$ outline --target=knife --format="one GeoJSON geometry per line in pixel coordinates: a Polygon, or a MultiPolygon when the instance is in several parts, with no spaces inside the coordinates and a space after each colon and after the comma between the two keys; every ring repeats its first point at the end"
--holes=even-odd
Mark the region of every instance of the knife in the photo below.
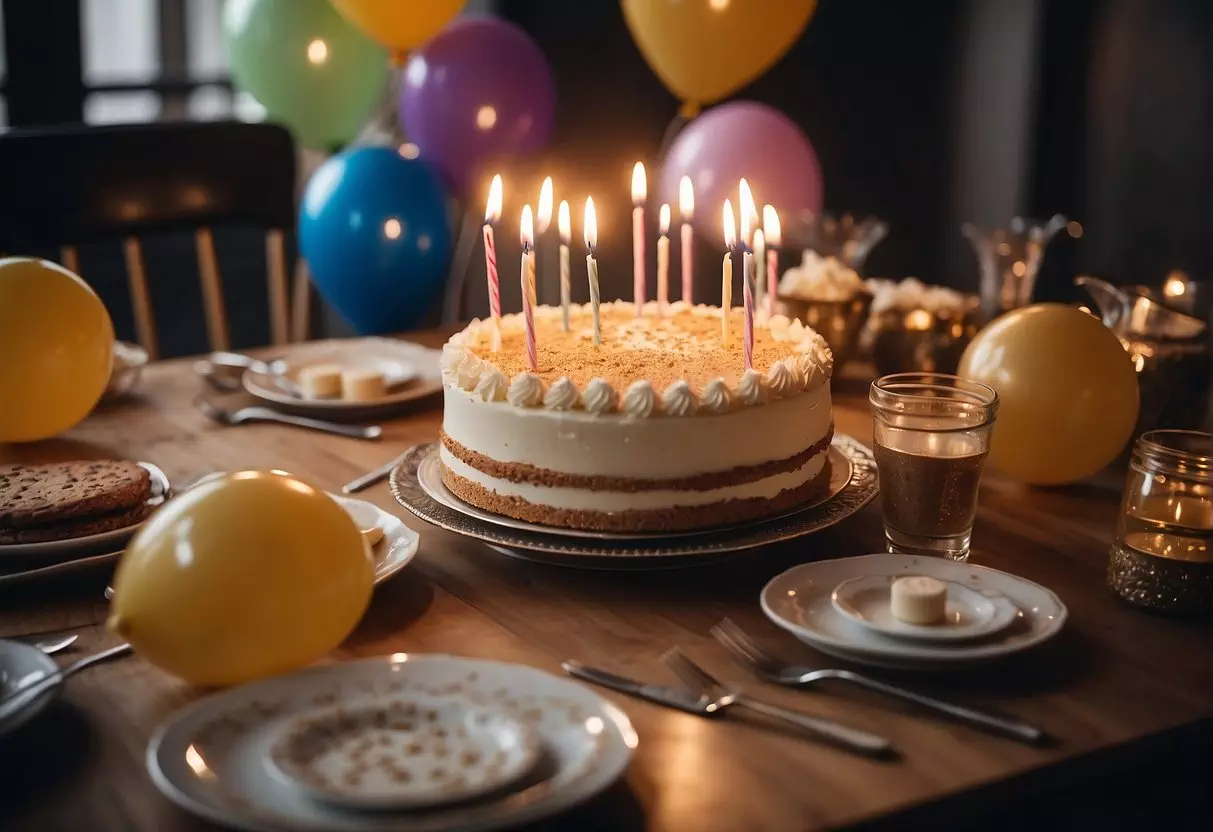
{"type": "Polygon", "coordinates": [[[408,451],[403,453],[369,472],[358,477],[343,485],[341,490],[344,495],[358,492],[367,488],[386,478],[399,464],[408,451]]]}
{"type": "Polygon", "coordinates": [[[702,716],[709,714],[706,698],[698,697],[683,689],[659,684],[648,684],[604,670],[586,666],[571,659],[562,663],[561,668],[570,676],[660,705],[702,716]]]}

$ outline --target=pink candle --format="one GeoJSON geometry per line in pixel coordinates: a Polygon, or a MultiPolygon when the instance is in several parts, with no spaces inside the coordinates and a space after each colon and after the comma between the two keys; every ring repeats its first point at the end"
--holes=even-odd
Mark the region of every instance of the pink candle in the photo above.
{"type": "Polygon", "coordinates": [[[773,315],[777,312],[778,274],[778,258],[781,241],[781,229],[779,217],[773,206],[766,204],[763,210],[763,227],[766,245],[767,288],[767,310],[769,315],[773,315]]]}
{"type": "Polygon", "coordinates": [[[743,340],[744,368],[748,370],[753,368],[754,324],[754,287],[756,272],[755,262],[751,253],[747,251],[744,256],[743,287],[743,309],[744,319],[743,340]]]}
{"type": "Polygon", "coordinates": [[[533,371],[537,371],[537,349],[534,316],[535,294],[535,256],[533,248],[534,238],[532,208],[526,204],[523,209],[520,226],[522,246],[521,275],[521,292],[525,326],[527,359],[529,368],[533,371]]]}
{"type": "Polygon", "coordinates": [[[495,175],[492,181],[486,208],[483,233],[488,291],[491,313],[494,324],[499,328],[501,313],[500,291],[493,225],[500,217],[502,206],[502,180],[500,175],[495,175]]]}
{"type": "Polygon", "coordinates": [[[659,314],[665,317],[669,300],[669,238],[670,210],[668,204],[662,204],[659,215],[659,237],[657,243],[657,296],[659,307],[659,314]]]}
{"type": "Polygon", "coordinates": [[[645,267],[644,206],[647,190],[644,165],[638,161],[634,166],[632,179],[633,221],[634,302],[637,316],[641,315],[645,297],[645,284],[646,280],[645,267]]]}
{"type": "Polygon", "coordinates": [[[688,304],[693,303],[693,234],[691,222],[694,209],[694,198],[692,184],[689,177],[683,176],[680,181],[679,196],[679,204],[681,219],[681,260],[682,300],[688,304]]]}

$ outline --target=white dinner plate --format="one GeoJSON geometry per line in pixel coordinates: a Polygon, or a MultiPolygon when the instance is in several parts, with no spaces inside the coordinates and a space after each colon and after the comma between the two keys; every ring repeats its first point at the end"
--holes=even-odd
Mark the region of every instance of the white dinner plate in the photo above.
{"type": "Polygon", "coordinates": [[[946,609],[944,619],[937,624],[925,625],[905,622],[892,614],[891,586],[899,575],[867,575],[844,581],[835,588],[831,596],[833,605],[838,612],[860,625],[890,637],[939,642],[971,640],[988,636],[1011,625],[1018,616],[1019,609],[1004,596],[988,592],[981,592],[954,581],[946,581],[946,609]]]}
{"type": "Polygon", "coordinates": [[[146,753],[151,781],[173,802],[207,820],[241,830],[298,830],[302,832],[469,832],[522,826],[570,809],[611,785],[624,771],[638,740],[626,714],[586,687],[527,666],[441,655],[396,654],[387,657],[319,666],[226,690],[203,698],[171,715],[154,733],[146,753]],[[340,704],[350,710],[389,703],[396,696],[458,697],[483,707],[500,709],[536,731],[542,752],[534,770],[504,792],[472,803],[417,812],[352,812],[318,802],[270,774],[265,761],[287,723],[303,713],[340,704]]]}
{"type": "MultiPolygon", "coordinates": [[[[0,640],[0,698],[10,691],[34,679],[54,673],[57,669],[56,663],[38,648],[20,642],[0,640]]],[[[55,685],[30,701],[27,695],[19,696],[7,705],[0,705],[0,737],[10,733],[42,711],[53,698],[61,686],[55,685]]]]}
{"type": "Polygon", "coordinates": [[[986,567],[939,558],[886,554],[876,554],[801,564],[773,578],[761,592],[761,605],[768,618],[803,642],[826,654],[864,664],[905,669],[948,669],[1000,658],[1034,647],[1058,634],[1067,618],[1067,608],[1053,592],[1029,580],[986,567]],[[925,575],[944,581],[954,581],[977,591],[1005,597],[1019,610],[1012,625],[981,640],[943,643],[918,642],[883,635],[845,617],[833,607],[832,593],[841,582],[868,575],[925,575]]]}
{"type": "MultiPolygon", "coordinates": [[[[419,548],[419,534],[394,515],[367,501],[329,493],[331,497],[341,505],[362,529],[374,525],[383,530],[383,538],[371,548],[374,561],[374,583],[379,584],[396,574],[413,560],[419,548]]],[[[86,573],[116,565],[123,552],[119,550],[52,564],[48,566],[6,573],[0,572],[0,589],[14,585],[42,582],[86,573]]]]}
{"type": "Polygon", "coordinates": [[[338,399],[304,399],[296,396],[279,382],[279,377],[247,370],[242,377],[243,386],[251,395],[281,410],[328,419],[365,419],[379,417],[421,398],[433,395],[442,389],[439,351],[396,339],[370,337],[344,340],[331,340],[292,345],[281,357],[286,366],[284,377],[297,383],[300,370],[319,364],[335,364],[345,369],[362,368],[375,369],[399,383],[389,389],[384,397],[374,402],[351,402],[338,399]]]}
{"type": "MultiPolygon", "coordinates": [[[[66,561],[82,556],[108,552],[120,549],[135,533],[145,520],[133,525],[97,534],[64,540],[15,544],[0,544],[0,564],[11,567],[16,561],[20,565],[29,564],[35,561],[48,564],[66,561]]],[[[151,495],[145,503],[158,507],[171,495],[170,482],[162,470],[151,462],[136,463],[149,472],[151,480],[151,495]]]]}

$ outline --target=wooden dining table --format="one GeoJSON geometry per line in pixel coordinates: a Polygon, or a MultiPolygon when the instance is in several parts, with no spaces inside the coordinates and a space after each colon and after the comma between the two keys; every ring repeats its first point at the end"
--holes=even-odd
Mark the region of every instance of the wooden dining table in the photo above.
{"type": "MultiPolygon", "coordinates": [[[[1093,820],[1113,829],[1168,808],[1197,828],[1213,817],[1213,641],[1208,622],[1168,618],[1130,607],[1107,591],[1105,574],[1124,471],[1063,488],[1033,489],[988,472],[983,481],[971,562],[1021,575],[1055,591],[1069,608],[1069,621],[1055,640],[1000,663],[943,673],[875,672],[883,677],[934,695],[1018,717],[1044,728],[1052,740],[1034,747],[988,734],[835,682],[803,692],[757,682],[708,636],[711,625],[728,615],[773,650],[814,666],[849,666],[798,643],[764,619],[758,593],[769,578],[798,563],[882,551],[884,542],[878,501],[840,524],[806,538],[758,549],[714,565],[660,572],[586,571],[507,558],[476,541],[427,525],[396,503],[383,482],[360,495],[406,520],[421,536],[419,556],[408,568],[378,588],[361,624],[331,658],[336,661],[401,652],[446,653],[516,662],[559,674],[561,660],[572,659],[650,681],[671,681],[659,657],[675,644],[716,674],[770,700],[889,736],[903,752],[901,759],[872,760],[740,717],[702,718],[602,691],[630,716],[640,740],[623,780],[579,809],[543,824],[541,829],[806,830],[829,828],[1016,828],[1045,819],[1044,829],[1093,820]]],[[[178,708],[204,694],[134,656],[86,670],[68,681],[51,708],[0,743],[0,830],[198,830],[215,828],[161,797],[146,773],[144,754],[155,727],[178,708]]],[[[178,483],[208,471],[277,467],[330,490],[419,443],[436,440],[441,420],[440,396],[384,423],[383,439],[363,442],[277,425],[219,426],[191,405],[203,388],[190,360],[170,360],[147,367],[136,397],[101,408],[60,439],[0,449],[0,463],[110,456],[152,461],[178,483]]],[[[59,631],[79,632],[75,657],[118,643],[106,629],[106,574],[52,584],[25,585],[0,593],[0,637],[59,631]]],[[[862,366],[834,380],[836,430],[870,443],[872,433],[862,366]]],[[[408,338],[437,347],[446,333],[426,332],[408,338]]]]}

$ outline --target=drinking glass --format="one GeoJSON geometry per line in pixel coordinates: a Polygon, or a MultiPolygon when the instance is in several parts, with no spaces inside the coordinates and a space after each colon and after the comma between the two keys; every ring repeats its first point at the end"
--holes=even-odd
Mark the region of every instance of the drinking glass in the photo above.
{"type": "Polygon", "coordinates": [[[988,450],[998,404],[997,392],[987,385],[940,373],[901,373],[882,377],[871,384],[870,399],[874,420],[874,441],[887,550],[893,553],[940,556],[964,562],[968,558],[980,478],[988,450]]]}
{"type": "Polygon", "coordinates": [[[1108,580],[1112,591],[1131,603],[1158,611],[1177,614],[1206,615],[1213,613],[1213,434],[1183,430],[1158,430],[1145,433],[1136,442],[1128,471],[1116,536],[1109,561],[1108,580]]]}

